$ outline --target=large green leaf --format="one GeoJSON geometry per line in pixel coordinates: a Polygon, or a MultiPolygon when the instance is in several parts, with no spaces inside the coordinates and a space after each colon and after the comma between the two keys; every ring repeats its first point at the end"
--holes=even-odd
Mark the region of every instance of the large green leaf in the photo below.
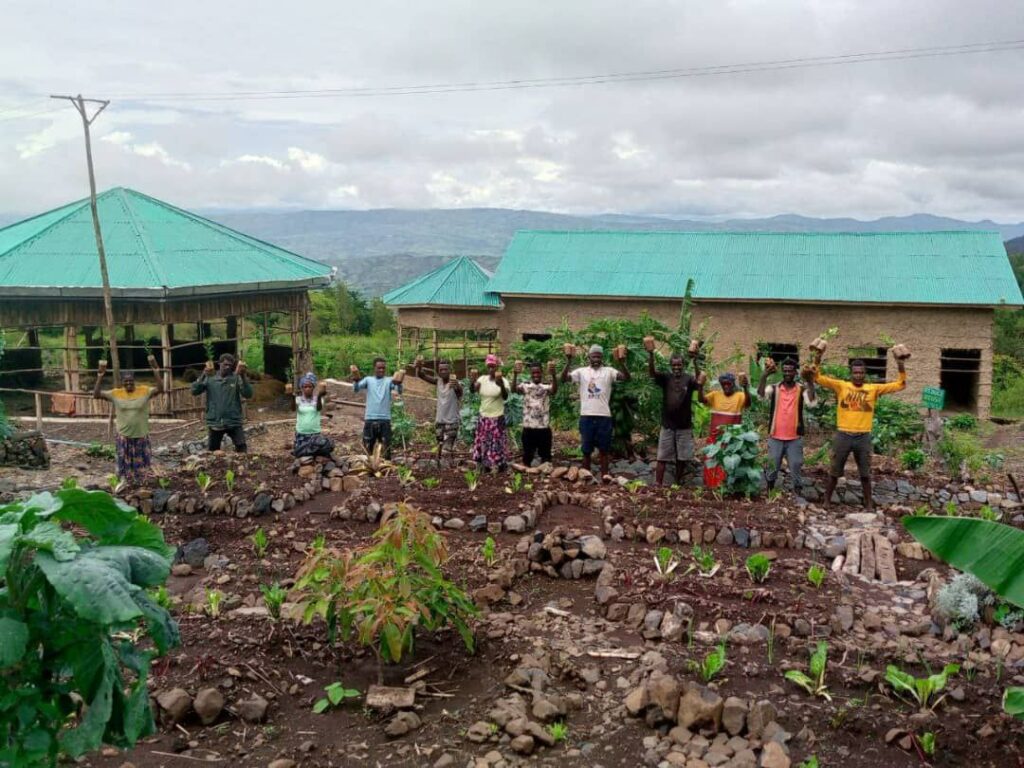
{"type": "Polygon", "coordinates": [[[81,558],[102,560],[117,568],[128,581],[138,586],[146,588],[163,584],[170,572],[171,562],[170,557],[141,547],[131,546],[103,546],[86,551],[81,558]]]}
{"type": "Polygon", "coordinates": [[[50,513],[57,519],[73,523],[83,528],[103,543],[112,542],[120,543],[123,536],[137,516],[134,509],[116,501],[104,491],[86,491],[79,489],[70,489],[58,492],[60,505],[50,513]]]}
{"type": "Polygon", "coordinates": [[[163,555],[170,561],[172,557],[174,550],[165,543],[163,533],[161,529],[141,516],[137,516],[123,534],[118,541],[102,542],[111,544],[115,543],[126,546],[141,547],[163,555]]]}
{"type": "Polygon", "coordinates": [[[140,616],[142,612],[133,598],[130,585],[122,572],[109,562],[86,553],[69,562],[62,562],[55,559],[47,552],[39,552],[34,560],[56,591],[80,617],[102,624],[112,624],[130,621],[140,616]]]}
{"type": "Polygon", "coordinates": [[[0,669],[4,669],[20,662],[23,658],[26,650],[29,634],[27,625],[13,618],[5,617],[0,619],[0,669]]]}
{"type": "Polygon", "coordinates": [[[21,542],[42,551],[50,552],[55,559],[62,561],[73,560],[80,549],[72,533],[61,528],[59,524],[47,521],[37,523],[31,530],[21,534],[21,542]]]}
{"type": "Polygon", "coordinates": [[[115,683],[118,677],[117,670],[117,662],[109,643],[102,643],[103,663],[102,677],[92,698],[87,701],[88,706],[77,727],[64,731],[59,738],[63,751],[75,759],[88,751],[97,749],[102,745],[107,723],[111,716],[115,683]]]}
{"type": "Polygon", "coordinates": [[[180,642],[180,637],[178,624],[167,611],[152,600],[141,588],[134,593],[134,600],[144,615],[147,626],[159,653],[163,655],[170,647],[177,646],[180,642]]]}
{"type": "Polygon", "coordinates": [[[1018,718],[1024,718],[1024,687],[1009,687],[1004,691],[1003,702],[1003,707],[1004,711],[1018,718]]]}
{"type": "Polygon", "coordinates": [[[16,543],[20,528],[16,523],[10,523],[6,524],[0,524],[0,578],[2,578],[7,566],[16,543]]]}
{"type": "Polygon", "coordinates": [[[938,558],[958,569],[974,575],[1004,599],[1020,607],[1024,607],[1024,531],[1007,525],[974,518],[908,516],[903,518],[903,524],[910,534],[938,558]]]}

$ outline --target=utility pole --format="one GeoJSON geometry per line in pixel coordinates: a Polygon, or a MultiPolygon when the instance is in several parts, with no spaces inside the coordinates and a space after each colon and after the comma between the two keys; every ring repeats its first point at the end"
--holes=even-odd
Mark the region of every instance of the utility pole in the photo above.
{"type": "Polygon", "coordinates": [[[109,100],[86,99],[80,94],[76,96],[52,95],[51,98],[70,101],[79,113],[83,124],[90,191],[90,202],[102,282],[102,291],[115,387],[120,380],[120,369],[108,271],[97,205],[95,176],[91,148],[90,126],[104,109],[110,104],[109,100]],[[99,105],[90,118],[87,112],[87,104],[95,104],[99,105]]]}

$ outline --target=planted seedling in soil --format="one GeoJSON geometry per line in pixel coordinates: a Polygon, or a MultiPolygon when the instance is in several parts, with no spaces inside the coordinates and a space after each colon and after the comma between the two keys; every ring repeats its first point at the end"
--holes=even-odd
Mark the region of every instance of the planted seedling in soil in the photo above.
{"type": "Polygon", "coordinates": [[[270,586],[260,584],[260,589],[271,620],[275,623],[280,620],[282,606],[287,596],[287,591],[276,582],[270,586]]]}
{"type": "Polygon", "coordinates": [[[428,477],[421,482],[425,489],[430,490],[434,490],[439,486],[441,482],[440,478],[436,477],[428,477]]]}
{"type": "Polygon", "coordinates": [[[634,479],[634,480],[627,482],[624,486],[628,493],[633,494],[637,494],[642,488],[646,487],[646,483],[640,479],[634,479]]]}
{"type": "Polygon", "coordinates": [[[220,614],[220,606],[223,599],[223,594],[218,590],[214,590],[206,589],[206,608],[208,615],[212,618],[217,618],[220,614]]]}
{"type": "Polygon", "coordinates": [[[693,661],[690,662],[691,668],[698,673],[703,682],[707,683],[714,679],[724,667],[727,659],[726,652],[725,643],[722,642],[707,654],[700,663],[693,661]]]}
{"type": "Polygon", "coordinates": [[[679,565],[679,561],[674,558],[674,554],[671,548],[667,547],[662,547],[657,550],[654,561],[659,576],[665,581],[671,581],[673,573],[679,565]]]}
{"type": "Polygon", "coordinates": [[[569,730],[568,726],[563,722],[555,722],[549,724],[546,728],[549,734],[556,743],[560,743],[566,740],[568,736],[569,730]]]}
{"type": "Polygon", "coordinates": [[[810,656],[809,665],[809,675],[797,670],[789,670],[784,673],[784,678],[800,686],[813,696],[819,696],[831,702],[831,697],[824,683],[827,661],[828,643],[820,641],[810,656]]]}
{"type": "Polygon", "coordinates": [[[719,570],[720,565],[715,559],[713,550],[710,547],[706,549],[698,545],[694,545],[691,551],[691,555],[693,562],[689,570],[693,570],[695,568],[702,577],[709,578],[713,576],[719,570]]]}
{"type": "Polygon", "coordinates": [[[120,482],[119,478],[115,475],[112,474],[107,477],[107,482],[110,489],[110,494],[114,496],[117,492],[120,482]]]}
{"type": "Polygon", "coordinates": [[[474,492],[477,488],[479,484],[480,474],[479,470],[468,470],[463,475],[467,488],[470,492],[474,492]]]}
{"type": "Polygon", "coordinates": [[[171,606],[171,600],[170,595],[165,585],[161,585],[155,589],[149,591],[150,596],[156,604],[165,610],[170,610],[171,606]]]}
{"type": "Polygon", "coordinates": [[[816,589],[820,589],[825,580],[827,573],[826,569],[819,564],[815,563],[810,566],[807,573],[807,579],[816,589]]]}
{"type": "Polygon", "coordinates": [[[916,702],[921,712],[931,712],[941,703],[945,695],[940,696],[933,700],[934,696],[945,689],[949,677],[958,673],[960,668],[958,664],[947,664],[940,673],[929,675],[923,678],[917,678],[901,670],[894,665],[887,665],[885,679],[890,685],[897,696],[908,703],[916,702]]]}
{"type": "Polygon", "coordinates": [[[158,484],[161,489],[167,489],[170,485],[170,479],[166,477],[158,477],[157,480],[158,484]]]}
{"type": "Polygon", "coordinates": [[[767,578],[771,568],[771,562],[765,554],[761,553],[756,553],[747,558],[745,565],[748,574],[753,582],[759,584],[764,582],[767,578]]]}
{"type": "Polygon", "coordinates": [[[356,689],[346,689],[341,681],[337,681],[325,687],[326,697],[318,700],[313,706],[312,711],[317,714],[325,713],[325,711],[339,707],[347,700],[360,697],[361,693],[356,689]]]}
{"type": "Polygon", "coordinates": [[[196,476],[196,481],[198,486],[203,493],[206,493],[213,481],[211,476],[201,470],[196,476]]]}
{"type": "Polygon", "coordinates": [[[816,756],[812,755],[798,765],[797,768],[819,768],[820,764],[816,756]]]}
{"type": "Polygon", "coordinates": [[[920,746],[922,752],[930,757],[934,756],[936,749],[936,738],[934,732],[924,732],[917,740],[920,746]]]}
{"type": "Polygon", "coordinates": [[[481,551],[482,558],[487,566],[490,567],[494,562],[496,555],[496,543],[492,537],[488,536],[482,546],[481,551]]]}
{"type": "Polygon", "coordinates": [[[398,466],[396,470],[399,483],[402,487],[407,487],[416,482],[416,479],[411,468],[407,466],[398,466]]]}
{"type": "Polygon", "coordinates": [[[264,530],[260,526],[250,538],[253,545],[254,552],[258,560],[263,560],[266,554],[268,547],[268,540],[264,530]]]}
{"type": "Polygon", "coordinates": [[[504,489],[507,494],[516,494],[523,490],[524,486],[522,473],[516,472],[511,475],[509,484],[504,489]]]}
{"type": "Polygon", "coordinates": [[[235,473],[232,469],[228,469],[225,473],[224,480],[228,493],[232,492],[235,485],[236,479],[235,473]]]}

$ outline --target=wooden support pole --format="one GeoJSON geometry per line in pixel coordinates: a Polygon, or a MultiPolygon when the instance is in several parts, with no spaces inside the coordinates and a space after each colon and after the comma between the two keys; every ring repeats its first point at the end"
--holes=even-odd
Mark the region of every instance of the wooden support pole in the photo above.
{"type": "Polygon", "coordinates": [[[299,344],[299,310],[293,309],[290,313],[291,325],[290,332],[292,352],[292,380],[290,383],[295,386],[299,377],[306,373],[301,368],[304,361],[301,358],[299,344]]]}
{"type": "Polygon", "coordinates": [[[173,366],[172,359],[173,337],[173,324],[166,324],[161,326],[161,343],[164,386],[168,401],[169,406],[168,410],[171,410],[171,392],[173,385],[173,366]]]}
{"type": "Polygon", "coordinates": [[[38,392],[34,396],[36,426],[36,430],[41,432],[43,427],[43,415],[42,394],[38,392]]]}

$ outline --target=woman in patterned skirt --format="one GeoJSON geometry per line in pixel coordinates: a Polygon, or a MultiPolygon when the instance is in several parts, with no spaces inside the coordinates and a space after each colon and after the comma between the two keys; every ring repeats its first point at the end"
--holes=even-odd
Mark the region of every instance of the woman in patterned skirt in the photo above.
{"type": "Polygon", "coordinates": [[[485,359],[488,374],[477,377],[471,370],[472,389],[480,394],[480,404],[479,417],[474,440],[472,455],[474,461],[487,470],[505,471],[508,461],[507,432],[504,412],[505,404],[510,392],[499,367],[500,363],[496,355],[490,354],[485,359]]]}
{"type": "Polygon", "coordinates": [[[154,396],[163,392],[161,374],[154,357],[150,355],[147,360],[153,372],[155,387],[136,386],[133,370],[121,371],[122,386],[109,391],[101,391],[101,385],[107,369],[107,361],[100,360],[93,396],[110,402],[114,410],[116,431],[117,476],[122,483],[140,484],[150,473],[151,463],[151,450],[149,436],[150,401],[154,396]]]}

